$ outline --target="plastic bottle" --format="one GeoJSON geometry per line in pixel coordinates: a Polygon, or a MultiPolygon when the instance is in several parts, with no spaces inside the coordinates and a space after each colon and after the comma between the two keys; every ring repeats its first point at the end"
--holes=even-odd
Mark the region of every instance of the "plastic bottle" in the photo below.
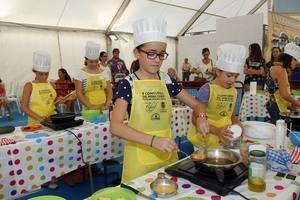
{"type": "Polygon", "coordinates": [[[284,120],[277,120],[276,122],[276,126],[275,143],[275,148],[278,149],[282,149],[284,148],[286,133],[286,125],[284,120]]]}

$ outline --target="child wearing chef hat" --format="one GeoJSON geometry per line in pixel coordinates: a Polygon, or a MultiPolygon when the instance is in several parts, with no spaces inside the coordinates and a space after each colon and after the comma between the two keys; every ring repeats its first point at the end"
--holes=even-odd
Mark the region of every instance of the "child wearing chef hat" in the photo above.
{"type": "Polygon", "coordinates": [[[194,146],[199,147],[203,144],[202,140],[204,139],[206,147],[216,147],[220,145],[220,143],[232,139],[233,136],[229,126],[232,124],[237,124],[240,126],[237,131],[241,133],[240,124],[234,113],[237,96],[237,91],[234,86],[234,84],[237,78],[243,71],[246,55],[246,50],[244,46],[231,44],[221,44],[217,50],[217,59],[216,65],[217,67],[215,80],[202,86],[197,93],[196,98],[202,105],[201,115],[193,113],[193,123],[195,119],[200,119],[200,129],[197,130],[194,124],[191,124],[188,131],[188,139],[192,142],[194,146]]]}
{"type": "Polygon", "coordinates": [[[182,101],[187,105],[194,109],[197,114],[200,105],[193,97],[183,90],[181,86],[173,79],[165,73],[160,71],[163,61],[168,58],[166,38],[166,22],[158,18],[147,18],[136,21],[133,25],[134,41],[135,46],[134,53],[139,63],[138,69],[121,81],[116,92],[116,99],[111,121],[111,132],[116,135],[126,140],[124,154],[124,160],[122,181],[128,181],[173,162],[177,160],[177,151],[180,151],[172,138],[170,123],[172,111],[172,105],[170,97],[175,97],[182,101]],[[128,125],[123,123],[128,109],[129,119],[128,125]]]}
{"type": "Polygon", "coordinates": [[[51,58],[48,52],[44,51],[37,51],[33,53],[33,68],[32,70],[35,74],[35,78],[32,82],[27,82],[24,87],[23,92],[21,103],[21,107],[24,113],[28,114],[28,125],[38,124],[46,118],[51,115],[55,113],[55,106],[54,102],[57,95],[55,90],[52,85],[48,80],[48,77],[51,65],[51,58]]]}
{"type": "Polygon", "coordinates": [[[99,67],[99,62],[100,44],[96,43],[93,41],[87,41],[85,48],[85,63],[84,61],[85,66],[80,71],[74,78],[75,82],[76,93],[78,98],[83,105],[83,109],[90,110],[97,110],[101,112],[108,109],[111,103],[112,97],[112,90],[110,82],[110,74],[105,70],[99,67]]]}

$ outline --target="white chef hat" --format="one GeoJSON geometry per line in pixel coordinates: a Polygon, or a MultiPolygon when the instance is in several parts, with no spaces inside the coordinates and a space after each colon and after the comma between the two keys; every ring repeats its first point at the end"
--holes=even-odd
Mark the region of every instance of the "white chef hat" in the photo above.
{"type": "Polygon", "coordinates": [[[40,72],[48,72],[50,71],[51,61],[51,57],[49,53],[45,51],[35,51],[33,54],[33,70],[40,72]]]}
{"type": "Polygon", "coordinates": [[[89,41],[86,43],[85,50],[85,57],[91,60],[97,60],[99,57],[100,48],[100,44],[96,43],[93,41],[89,41]]]}
{"type": "Polygon", "coordinates": [[[226,43],[221,45],[220,45],[217,50],[217,60],[216,65],[218,69],[233,73],[242,73],[244,65],[245,65],[246,53],[246,49],[244,46],[240,45],[226,43]]]}
{"type": "Polygon", "coordinates": [[[133,31],[134,43],[135,47],[148,42],[162,42],[166,43],[166,28],[167,24],[165,20],[158,18],[150,17],[152,18],[146,18],[135,21],[132,26],[133,26],[133,31]]]}
{"type": "Polygon", "coordinates": [[[294,43],[290,42],[292,43],[285,44],[287,45],[284,48],[284,53],[288,54],[293,57],[299,62],[300,62],[300,47],[294,43]]]}

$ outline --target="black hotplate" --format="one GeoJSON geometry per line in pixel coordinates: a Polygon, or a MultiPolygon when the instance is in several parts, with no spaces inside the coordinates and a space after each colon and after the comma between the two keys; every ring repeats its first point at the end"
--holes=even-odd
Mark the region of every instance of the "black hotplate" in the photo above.
{"type": "Polygon", "coordinates": [[[188,180],[195,184],[207,189],[211,190],[222,196],[226,195],[236,187],[240,185],[247,177],[248,173],[247,167],[242,163],[240,163],[233,167],[229,169],[221,168],[212,168],[202,167],[199,165],[195,165],[195,162],[190,159],[186,159],[171,166],[165,169],[166,173],[170,174],[170,175],[183,178],[188,180]]]}
{"type": "Polygon", "coordinates": [[[54,130],[63,130],[65,129],[74,127],[79,126],[83,124],[84,120],[80,119],[76,120],[72,120],[67,122],[58,123],[54,123],[49,119],[50,120],[45,120],[41,122],[41,124],[54,130]]]}

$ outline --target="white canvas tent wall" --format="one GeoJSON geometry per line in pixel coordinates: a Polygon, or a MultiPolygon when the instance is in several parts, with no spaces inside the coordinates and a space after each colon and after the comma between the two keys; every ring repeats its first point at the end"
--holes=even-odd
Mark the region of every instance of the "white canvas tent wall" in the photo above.
{"type": "MultiPolygon", "coordinates": [[[[57,78],[57,69],[63,66],[73,75],[82,67],[84,51],[84,45],[87,40],[94,40],[101,43],[101,49],[110,51],[115,47],[121,48],[121,56],[126,62],[128,69],[134,57],[132,53],[133,47],[131,23],[135,20],[143,17],[152,16],[158,16],[166,19],[168,23],[168,48],[167,50],[170,55],[167,61],[164,62],[163,70],[169,67],[173,67],[177,65],[177,44],[176,37],[189,33],[215,30],[216,23],[216,19],[250,14],[254,13],[266,6],[267,0],[148,0],[56,0],[0,0],[0,77],[9,85],[12,83],[22,85],[25,81],[32,80],[31,66],[32,52],[39,49],[48,50],[52,57],[52,68],[50,76],[51,80],[57,78]],[[107,35],[116,33],[119,40],[111,41],[107,35]]],[[[260,11],[266,13],[266,8],[260,11]]]]}

